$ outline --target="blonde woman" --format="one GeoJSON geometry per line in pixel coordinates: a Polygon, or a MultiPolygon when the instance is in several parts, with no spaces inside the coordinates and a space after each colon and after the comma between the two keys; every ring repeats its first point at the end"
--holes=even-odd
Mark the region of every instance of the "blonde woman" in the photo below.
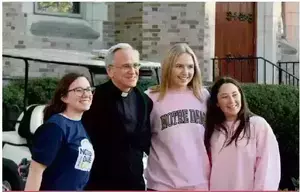
{"type": "Polygon", "coordinates": [[[209,166],[209,160],[204,143],[204,130],[206,111],[206,101],[209,96],[209,92],[203,88],[199,66],[196,56],[190,47],[186,44],[180,43],[173,46],[169,51],[162,64],[162,79],[161,84],[146,91],[153,102],[153,108],[150,117],[152,134],[151,145],[147,168],[145,174],[148,190],[208,190],[209,166]]]}

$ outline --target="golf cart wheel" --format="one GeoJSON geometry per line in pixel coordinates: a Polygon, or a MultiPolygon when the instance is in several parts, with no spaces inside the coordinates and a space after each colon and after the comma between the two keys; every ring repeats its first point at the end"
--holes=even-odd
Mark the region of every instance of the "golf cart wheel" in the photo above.
{"type": "Polygon", "coordinates": [[[3,191],[9,191],[7,190],[15,191],[19,191],[19,190],[23,191],[24,189],[24,183],[21,178],[18,172],[18,166],[12,161],[7,159],[3,159],[3,167],[2,188],[3,191]]]}
{"type": "Polygon", "coordinates": [[[2,184],[2,191],[11,191],[12,189],[10,183],[8,181],[4,180],[2,184]]]}

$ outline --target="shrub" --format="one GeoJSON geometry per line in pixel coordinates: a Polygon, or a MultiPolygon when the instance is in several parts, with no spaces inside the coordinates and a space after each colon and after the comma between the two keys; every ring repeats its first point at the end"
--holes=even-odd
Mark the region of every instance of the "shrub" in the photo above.
{"type": "Polygon", "coordinates": [[[15,106],[21,109],[22,105],[23,107],[24,89],[24,82],[23,82],[20,80],[13,80],[15,81],[11,81],[8,85],[3,88],[3,103],[10,106],[15,106]]]}
{"type": "MultiPolygon", "coordinates": [[[[2,125],[3,127],[3,131],[9,131],[14,130],[14,126],[15,126],[14,122],[18,117],[23,110],[24,104],[24,80],[14,80],[9,82],[10,83],[3,88],[3,121],[2,125]],[[12,119],[14,121],[8,121],[12,119]]],[[[27,99],[28,105],[33,104],[44,104],[48,103],[51,98],[57,84],[58,79],[54,78],[39,78],[37,79],[30,79],[28,83],[28,95],[27,99]]]]}
{"type": "Polygon", "coordinates": [[[144,91],[148,89],[148,88],[157,84],[158,83],[154,80],[148,79],[142,79],[137,83],[139,84],[137,84],[142,91],[144,91]]]}
{"type": "MultiPolygon", "coordinates": [[[[28,105],[33,104],[47,104],[53,95],[57,84],[59,80],[58,78],[54,78],[44,77],[46,78],[42,78],[30,79],[28,82],[28,105]]],[[[10,106],[17,105],[21,110],[23,106],[24,92],[24,80],[12,80],[8,85],[3,88],[3,101],[6,105],[10,106]]],[[[151,86],[156,84],[156,82],[152,80],[144,79],[143,79],[138,82],[138,85],[142,90],[146,90],[151,84],[151,86]]],[[[101,80],[103,81],[99,81],[100,84],[106,82],[106,80],[101,80]]]]}
{"type": "Polygon", "coordinates": [[[292,178],[298,178],[299,174],[299,101],[299,89],[291,86],[281,85],[270,85],[248,84],[242,86],[245,93],[248,104],[252,112],[265,118],[272,128],[278,140],[281,158],[281,179],[280,188],[283,189],[287,188],[294,191],[295,187],[292,178]]]}
{"type": "Polygon", "coordinates": [[[58,82],[58,79],[56,78],[43,78],[42,80],[36,79],[31,80],[28,85],[28,104],[45,104],[49,102],[53,95],[58,82]]]}
{"type": "MultiPolygon", "coordinates": [[[[33,104],[43,104],[48,103],[52,96],[56,87],[58,80],[57,78],[52,78],[46,77],[48,78],[42,78],[30,79],[28,82],[28,105],[33,104]]],[[[24,89],[24,80],[14,80],[16,81],[11,81],[8,85],[3,88],[3,101],[6,105],[10,106],[15,105],[19,107],[21,109],[23,109],[24,89]]]]}

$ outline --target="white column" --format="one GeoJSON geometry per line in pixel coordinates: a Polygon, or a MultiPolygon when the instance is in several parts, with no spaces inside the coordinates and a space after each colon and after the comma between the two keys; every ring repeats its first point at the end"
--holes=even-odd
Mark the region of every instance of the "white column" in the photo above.
{"type": "Polygon", "coordinates": [[[206,72],[203,76],[205,81],[213,81],[213,67],[212,60],[210,59],[214,58],[215,54],[215,9],[216,3],[214,2],[205,2],[205,20],[204,39],[204,67],[206,68],[206,72]]]}
{"type": "MultiPolygon", "coordinates": [[[[277,63],[277,41],[276,37],[278,28],[278,19],[280,18],[281,10],[280,2],[258,2],[257,5],[257,57],[262,57],[266,59],[275,64],[277,63]]],[[[264,83],[265,79],[267,83],[272,83],[273,77],[276,80],[275,70],[274,72],[271,64],[260,59],[257,67],[258,83],[264,83]]]]}

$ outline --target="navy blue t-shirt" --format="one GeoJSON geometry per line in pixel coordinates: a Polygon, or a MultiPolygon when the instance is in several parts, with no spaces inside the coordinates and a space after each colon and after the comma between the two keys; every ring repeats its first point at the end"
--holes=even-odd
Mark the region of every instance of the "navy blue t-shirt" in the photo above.
{"type": "Polygon", "coordinates": [[[89,138],[80,120],[77,121],[69,119],[60,114],[56,114],[48,118],[50,119],[38,128],[34,135],[32,153],[32,159],[37,162],[46,166],[47,166],[43,174],[40,190],[82,190],[88,182],[90,171],[95,157],[93,148],[89,138]]]}

